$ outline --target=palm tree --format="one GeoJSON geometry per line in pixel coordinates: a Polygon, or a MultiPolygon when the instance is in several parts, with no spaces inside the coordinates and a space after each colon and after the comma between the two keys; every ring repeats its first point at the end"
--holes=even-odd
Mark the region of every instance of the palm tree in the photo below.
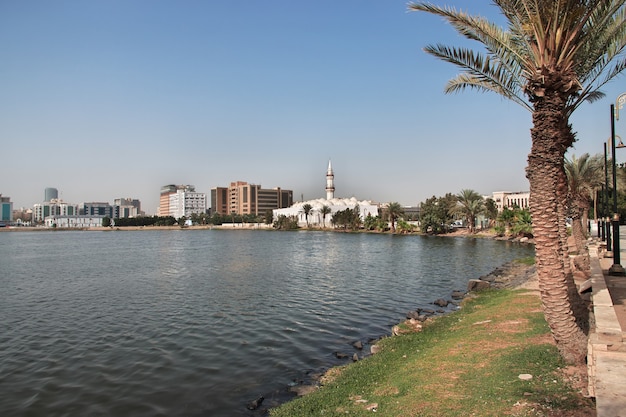
{"type": "Polygon", "coordinates": [[[456,196],[459,204],[455,210],[463,215],[469,227],[469,231],[472,235],[475,231],[475,225],[477,216],[483,213],[485,209],[485,205],[483,197],[474,190],[464,189],[456,196]]]}
{"type": "Polygon", "coordinates": [[[544,313],[561,354],[567,362],[584,363],[587,347],[586,330],[578,325],[576,315],[582,305],[569,270],[565,249],[567,237],[565,202],[567,191],[567,180],[564,168],[564,156],[576,139],[568,118],[583,101],[595,101],[603,96],[599,89],[622,72],[626,66],[626,58],[622,55],[626,42],[626,23],[625,0],[492,0],[504,15],[508,25],[506,29],[478,16],[471,16],[453,8],[437,6],[422,2],[409,4],[410,10],[427,12],[445,18],[462,36],[483,44],[485,51],[479,52],[463,47],[448,47],[442,44],[426,46],[426,52],[461,68],[463,72],[449,81],[445,93],[460,92],[467,88],[495,92],[532,112],[531,146],[526,174],[530,184],[530,206],[534,231],[539,284],[544,313]]]}
{"type": "Polygon", "coordinates": [[[396,219],[404,214],[404,210],[400,204],[396,202],[390,202],[385,209],[386,214],[390,220],[391,226],[391,232],[395,234],[395,223],[396,219]]]}
{"type": "Polygon", "coordinates": [[[596,155],[592,157],[587,153],[578,158],[574,155],[569,159],[565,159],[565,169],[568,181],[570,212],[572,219],[572,234],[574,238],[579,256],[582,255],[583,267],[588,268],[589,262],[585,245],[587,235],[586,230],[587,218],[593,196],[604,180],[603,163],[604,165],[603,157],[596,155]]]}
{"type": "Polygon", "coordinates": [[[484,212],[486,216],[489,220],[489,227],[493,226],[498,216],[498,211],[497,206],[495,202],[492,198],[487,198],[485,202],[485,210],[484,212]]]}
{"type": "Polygon", "coordinates": [[[320,208],[320,212],[322,216],[323,226],[324,229],[325,227],[325,217],[332,212],[332,210],[329,206],[325,205],[324,205],[320,208]]]}
{"type": "Polygon", "coordinates": [[[301,212],[304,214],[306,222],[307,228],[309,227],[308,218],[311,213],[313,209],[313,207],[311,204],[307,203],[305,203],[302,207],[301,212]]]}

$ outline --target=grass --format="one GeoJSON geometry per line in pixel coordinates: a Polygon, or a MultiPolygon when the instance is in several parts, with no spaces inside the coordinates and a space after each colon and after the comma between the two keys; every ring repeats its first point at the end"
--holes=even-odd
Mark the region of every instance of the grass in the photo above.
{"type": "Polygon", "coordinates": [[[386,338],[380,341],[381,352],[355,363],[330,370],[323,379],[321,389],[271,410],[271,417],[342,416],[362,416],[375,414],[381,416],[456,416],[576,416],[581,410],[594,411],[594,405],[568,384],[563,372],[564,365],[552,341],[549,329],[543,318],[539,298],[533,293],[520,290],[490,290],[466,301],[460,311],[436,319],[428,323],[421,332],[386,338]],[[521,381],[519,374],[530,374],[534,377],[529,381],[521,381]]]}

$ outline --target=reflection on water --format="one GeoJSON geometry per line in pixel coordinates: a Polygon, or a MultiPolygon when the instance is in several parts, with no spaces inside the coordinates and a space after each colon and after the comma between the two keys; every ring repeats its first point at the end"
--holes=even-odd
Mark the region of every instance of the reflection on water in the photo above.
{"type": "Polygon", "coordinates": [[[262,231],[174,230],[131,232],[49,232],[0,233],[0,382],[2,415],[21,416],[246,416],[245,403],[260,394],[266,394],[271,405],[271,395],[310,370],[317,370],[339,363],[332,352],[349,350],[351,342],[381,336],[409,310],[426,305],[456,289],[464,289],[468,279],[478,277],[506,261],[533,253],[530,247],[487,240],[311,232],[286,233],[262,231]]]}

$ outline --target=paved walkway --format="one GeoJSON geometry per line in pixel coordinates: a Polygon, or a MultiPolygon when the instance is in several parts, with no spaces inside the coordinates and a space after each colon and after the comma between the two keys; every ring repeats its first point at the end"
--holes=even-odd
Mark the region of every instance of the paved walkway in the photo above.
{"type": "MultiPolygon", "coordinates": [[[[608,271],[613,263],[613,259],[604,249],[604,242],[596,241],[590,247],[592,277],[591,278],[593,307],[594,311],[595,327],[589,337],[588,366],[589,370],[589,394],[596,397],[597,417],[626,417],[626,277],[619,277],[608,275],[608,271]]],[[[620,234],[620,263],[626,266],[626,236],[620,234]]]]}

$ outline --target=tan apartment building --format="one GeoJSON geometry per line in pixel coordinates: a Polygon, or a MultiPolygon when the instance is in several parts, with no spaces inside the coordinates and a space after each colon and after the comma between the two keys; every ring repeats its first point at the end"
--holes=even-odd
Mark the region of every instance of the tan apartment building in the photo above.
{"type": "Polygon", "coordinates": [[[245,214],[262,215],[269,210],[290,207],[293,203],[293,190],[284,190],[280,188],[266,189],[261,188],[261,185],[252,184],[242,181],[231,182],[229,187],[218,187],[211,190],[211,213],[247,215],[245,214]]]}

